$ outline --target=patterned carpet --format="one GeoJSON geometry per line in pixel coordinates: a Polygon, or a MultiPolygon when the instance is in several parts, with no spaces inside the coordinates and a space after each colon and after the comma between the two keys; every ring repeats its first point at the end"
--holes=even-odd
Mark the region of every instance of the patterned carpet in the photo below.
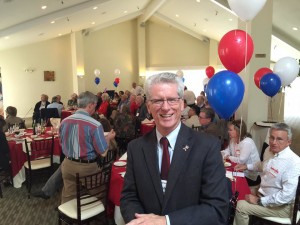
{"type": "MultiPolygon", "coordinates": [[[[6,187],[2,186],[3,196],[2,200],[0,197],[0,213],[1,217],[0,221],[0,225],[50,225],[58,224],[58,220],[57,211],[54,210],[58,205],[60,201],[60,194],[58,193],[53,197],[47,200],[42,199],[33,197],[29,199],[27,197],[27,190],[25,184],[20,188],[13,188],[12,186],[6,187]]],[[[39,190],[47,180],[47,178],[43,178],[33,184],[32,192],[39,190]]]]}

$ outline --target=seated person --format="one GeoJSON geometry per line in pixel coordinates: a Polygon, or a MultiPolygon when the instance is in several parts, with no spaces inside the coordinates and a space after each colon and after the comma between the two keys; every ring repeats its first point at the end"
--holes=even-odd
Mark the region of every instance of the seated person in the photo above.
{"type": "Polygon", "coordinates": [[[64,104],[61,102],[61,95],[57,95],[57,102],[62,105],[64,104]]]}
{"type": "Polygon", "coordinates": [[[264,156],[264,161],[253,164],[240,164],[236,165],[235,170],[239,171],[248,170],[261,171],[261,183],[257,194],[255,195],[250,194],[245,196],[245,200],[239,200],[237,204],[234,225],[248,225],[249,221],[249,216],[253,215],[261,217],[274,217],[291,218],[294,200],[299,177],[300,175],[300,157],[292,151],[289,146],[290,146],[292,139],[292,134],[291,129],[286,123],[277,123],[270,128],[269,149],[266,149],[264,156]]]}
{"type": "Polygon", "coordinates": [[[115,117],[114,124],[114,129],[116,133],[116,137],[122,137],[120,138],[130,137],[134,137],[135,135],[135,120],[130,111],[129,107],[126,105],[125,104],[122,108],[122,111],[117,113],[115,117]]]}
{"type": "Polygon", "coordinates": [[[3,171],[10,172],[9,162],[10,162],[9,146],[4,132],[2,131],[3,127],[4,125],[5,127],[5,122],[3,118],[0,118],[0,171],[3,171]]]}
{"type": "MultiPolygon", "coordinates": [[[[241,120],[235,120],[237,121],[232,121],[228,123],[228,130],[230,141],[229,145],[226,149],[222,151],[224,159],[228,159],[232,162],[240,164],[254,164],[260,161],[259,154],[256,146],[253,140],[248,136],[247,129],[245,122],[241,120]]],[[[245,171],[245,175],[249,186],[254,186],[260,184],[260,178],[257,172],[245,171]]]]}
{"type": "Polygon", "coordinates": [[[78,97],[76,93],[74,93],[71,95],[71,99],[69,99],[67,103],[67,107],[71,109],[76,108],[77,108],[77,99],[78,97]]]}
{"type": "Polygon", "coordinates": [[[48,100],[48,96],[46,94],[42,94],[41,97],[41,101],[40,101],[35,104],[33,116],[33,121],[41,122],[40,121],[40,111],[42,108],[46,108],[50,103],[48,100]]]}
{"type": "MultiPolygon", "coordinates": [[[[190,108],[187,104],[187,102],[188,101],[184,100],[184,108],[181,113],[181,118],[184,119],[188,119],[189,118],[189,114],[188,116],[190,108]]],[[[199,112],[197,115],[198,117],[199,112]]]]}
{"type": "Polygon", "coordinates": [[[195,126],[196,127],[200,126],[199,118],[198,116],[200,112],[200,108],[196,105],[195,105],[191,107],[190,108],[188,112],[188,114],[189,118],[184,121],[182,122],[189,127],[195,126]]]}
{"type": "Polygon", "coordinates": [[[59,103],[58,97],[57,96],[53,96],[55,97],[52,97],[52,103],[47,106],[47,108],[57,108],[59,116],[60,118],[61,116],[61,112],[63,108],[63,105],[59,103]]]}
{"type": "Polygon", "coordinates": [[[221,133],[219,128],[215,122],[212,121],[214,121],[215,113],[213,109],[211,108],[202,108],[201,110],[200,108],[199,121],[201,125],[201,131],[214,136],[220,139],[221,133]]]}
{"type": "Polygon", "coordinates": [[[101,97],[102,98],[102,102],[98,110],[97,111],[98,114],[101,115],[105,116],[107,119],[109,115],[108,116],[109,112],[109,106],[110,98],[108,94],[107,93],[103,93],[101,97]]]}
{"type": "Polygon", "coordinates": [[[16,108],[12,106],[8,106],[6,109],[6,112],[7,116],[5,120],[6,124],[4,127],[4,132],[8,130],[11,126],[15,125],[15,124],[19,126],[19,128],[26,128],[24,120],[21,118],[16,116],[17,114],[17,110],[16,108]]]}

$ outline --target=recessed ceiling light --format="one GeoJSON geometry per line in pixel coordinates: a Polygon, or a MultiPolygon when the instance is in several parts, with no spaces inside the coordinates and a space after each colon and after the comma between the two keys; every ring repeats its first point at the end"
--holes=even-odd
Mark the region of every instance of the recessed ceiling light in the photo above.
{"type": "Polygon", "coordinates": [[[203,32],[207,32],[207,30],[205,29],[203,29],[203,32]]]}
{"type": "Polygon", "coordinates": [[[46,5],[45,5],[40,8],[44,10],[48,7],[46,5]]]}
{"type": "Polygon", "coordinates": [[[94,21],[90,23],[93,25],[96,23],[94,21]]]}
{"type": "Polygon", "coordinates": [[[55,22],[56,21],[51,21],[51,24],[54,24],[55,22]]]}
{"type": "Polygon", "coordinates": [[[200,0],[196,0],[196,2],[200,3],[200,0]]]}
{"type": "Polygon", "coordinates": [[[233,21],[233,19],[231,18],[227,19],[230,21],[233,21]]]}
{"type": "Polygon", "coordinates": [[[296,27],[291,28],[295,31],[297,31],[299,29],[296,27]]]}
{"type": "Polygon", "coordinates": [[[8,36],[7,35],[4,39],[8,40],[9,39],[11,38],[8,36]]]}
{"type": "Polygon", "coordinates": [[[92,8],[94,9],[92,10],[95,10],[99,8],[96,6],[92,8]]]}
{"type": "Polygon", "coordinates": [[[125,10],[123,13],[125,14],[129,12],[125,10]]]}
{"type": "Polygon", "coordinates": [[[179,15],[178,14],[175,15],[178,19],[179,15]]]}
{"type": "Polygon", "coordinates": [[[62,36],[61,32],[60,34],[59,32],[58,36],[62,36]]]}

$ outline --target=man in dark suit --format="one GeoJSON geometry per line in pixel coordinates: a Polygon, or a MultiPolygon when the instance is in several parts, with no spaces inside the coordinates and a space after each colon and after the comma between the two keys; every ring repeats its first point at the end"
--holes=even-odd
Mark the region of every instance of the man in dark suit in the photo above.
{"type": "Polygon", "coordinates": [[[148,78],[145,84],[148,111],[152,114],[156,124],[156,128],[148,134],[133,141],[128,145],[127,154],[127,168],[121,198],[121,210],[123,218],[128,225],[140,224],[173,225],[199,225],[213,225],[226,224],[228,205],[228,198],[224,167],[220,152],[220,144],[216,138],[202,133],[196,132],[182,124],[180,119],[183,108],[183,94],[184,86],[181,79],[176,74],[162,73],[148,78]],[[161,140],[167,138],[167,145],[160,144],[161,140]]]}

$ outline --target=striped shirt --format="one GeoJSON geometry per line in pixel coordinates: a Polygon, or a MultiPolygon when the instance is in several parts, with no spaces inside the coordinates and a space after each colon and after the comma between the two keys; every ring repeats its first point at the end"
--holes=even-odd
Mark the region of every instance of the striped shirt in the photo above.
{"type": "Polygon", "coordinates": [[[79,109],[72,115],[64,119],[61,124],[59,129],[60,133],[60,140],[63,152],[66,157],[77,159],[82,158],[80,159],[90,160],[94,159],[100,154],[104,153],[107,148],[108,150],[108,145],[105,139],[103,129],[101,123],[91,117],[85,110],[79,109]]]}

